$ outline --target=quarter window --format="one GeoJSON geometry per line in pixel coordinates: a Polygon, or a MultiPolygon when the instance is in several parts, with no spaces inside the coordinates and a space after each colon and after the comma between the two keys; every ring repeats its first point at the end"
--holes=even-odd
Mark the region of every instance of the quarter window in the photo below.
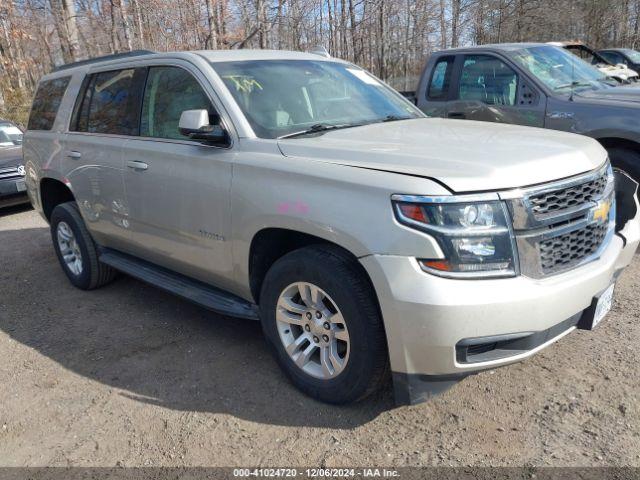
{"type": "Polygon", "coordinates": [[[28,130],[51,130],[53,126],[59,107],[67,87],[69,83],[70,77],[64,77],[42,82],[39,84],[34,100],[28,122],[28,130]]]}
{"type": "Polygon", "coordinates": [[[152,67],[149,71],[144,94],[140,135],[149,137],[186,140],[180,133],[178,127],[181,113],[186,110],[204,109],[208,110],[211,124],[217,123],[217,115],[208,97],[196,79],[187,71],[178,67],[152,67]]]}
{"type": "Polygon", "coordinates": [[[485,55],[466,56],[462,69],[459,88],[459,100],[479,101],[489,105],[514,106],[516,102],[516,98],[518,78],[514,70],[496,57],[485,55]]]}
{"type": "Polygon", "coordinates": [[[94,74],[89,80],[78,112],[77,131],[93,133],[100,133],[126,135],[137,135],[138,131],[141,91],[143,87],[145,69],[125,69],[94,74]]]}
{"type": "Polygon", "coordinates": [[[446,57],[439,60],[434,67],[430,82],[428,89],[428,98],[432,100],[446,100],[449,92],[450,84],[454,61],[454,57],[446,57]]]}

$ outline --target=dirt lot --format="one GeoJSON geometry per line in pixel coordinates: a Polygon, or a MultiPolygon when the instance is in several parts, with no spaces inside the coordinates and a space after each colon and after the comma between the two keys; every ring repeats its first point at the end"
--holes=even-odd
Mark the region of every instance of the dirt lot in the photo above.
{"type": "Polygon", "coordinates": [[[289,385],[268,353],[257,323],[221,317],[127,277],[95,292],[76,291],[67,281],[54,256],[47,226],[35,212],[23,208],[0,213],[0,466],[134,465],[279,466],[549,465],[613,465],[640,466],[640,377],[638,373],[640,257],[618,283],[615,305],[606,322],[595,333],[576,332],[524,363],[471,377],[429,403],[395,409],[389,389],[359,405],[340,408],[323,405],[304,396],[289,385]]]}

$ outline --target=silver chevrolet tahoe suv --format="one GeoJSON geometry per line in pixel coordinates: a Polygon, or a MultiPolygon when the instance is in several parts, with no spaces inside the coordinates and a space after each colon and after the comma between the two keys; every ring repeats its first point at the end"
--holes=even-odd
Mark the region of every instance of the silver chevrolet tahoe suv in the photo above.
{"type": "Polygon", "coordinates": [[[63,66],[40,80],[23,146],[29,199],[50,224],[54,249],[71,284],[90,290],[112,281],[118,270],[196,302],[220,314],[259,320],[275,358],[292,382],[305,393],[329,403],[348,403],[364,397],[392,378],[398,402],[418,402],[472,373],[523,360],[576,329],[593,329],[610,309],[616,278],[631,261],[640,239],[636,182],[610,167],[605,150],[594,140],[578,135],[525,127],[429,118],[372,75],[353,64],[315,54],[275,51],[203,51],[172,53],[137,52],[63,66]]]}

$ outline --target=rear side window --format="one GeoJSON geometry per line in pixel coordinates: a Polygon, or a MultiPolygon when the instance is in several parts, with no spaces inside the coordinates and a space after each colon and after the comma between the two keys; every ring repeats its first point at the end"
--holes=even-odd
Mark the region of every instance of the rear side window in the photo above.
{"type": "Polygon", "coordinates": [[[439,60],[434,67],[427,92],[427,97],[431,100],[446,100],[448,96],[450,85],[454,61],[454,57],[444,57],[439,60]]]}
{"type": "Polygon", "coordinates": [[[60,104],[70,80],[69,76],[41,82],[39,85],[33,103],[28,122],[28,130],[51,130],[53,126],[60,104]]]}
{"type": "Polygon", "coordinates": [[[71,130],[83,132],[128,135],[138,135],[138,130],[142,92],[144,87],[145,69],[126,69],[117,71],[103,72],[92,75],[85,83],[86,87],[81,93],[80,103],[76,113],[75,127],[71,130]]]}
{"type": "Polygon", "coordinates": [[[178,127],[181,114],[184,110],[205,109],[209,112],[210,123],[216,123],[217,115],[208,97],[196,79],[187,71],[178,67],[150,67],[143,102],[140,136],[186,140],[180,133],[178,127]]]}

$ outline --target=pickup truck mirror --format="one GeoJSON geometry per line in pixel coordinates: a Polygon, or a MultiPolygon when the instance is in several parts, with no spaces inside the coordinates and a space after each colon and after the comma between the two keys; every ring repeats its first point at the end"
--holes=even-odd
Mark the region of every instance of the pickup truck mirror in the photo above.
{"type": "Polygon", "coordinates": [[[218,145],[228,145],[229,141],[228,134],[222,126],[218,125],[211,125],[208,112],[206,109],[200,110],[187,110],[182,112],[180,118],[178,127],[180,134],[194,140],[199,140],[209,144],[218,145]]]}

